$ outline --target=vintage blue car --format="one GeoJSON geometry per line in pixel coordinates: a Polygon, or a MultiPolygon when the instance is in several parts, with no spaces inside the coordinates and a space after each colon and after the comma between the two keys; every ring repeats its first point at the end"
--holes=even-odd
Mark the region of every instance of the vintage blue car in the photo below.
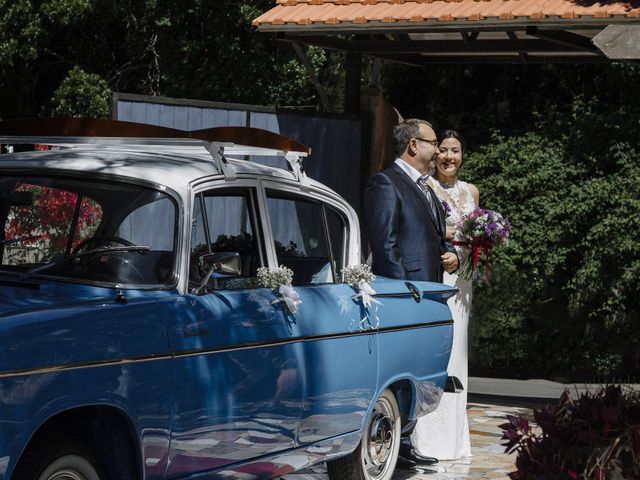
{"type": "Polygon", "coordinates": [[[74,120],[0,122],[0,142],[57,145],[54,149],[0,155],[0,261],[0,475],[1,479],[37,480],[273,478],[325,461],[332,480],[389,480],[396,464],[401,432],[411,428],[414,419],[436,408],[446,384],[453,325],[446,301],[455,291],[441,284],[378,278],[372,285],[376,293],[368,307],[357,289],[342,281],[345,266],[361,264],[359,221],[352,208],[335,192],[304,175],[301,161],[309,152],[305,146],[268,132],[238,127],[189,132],[121,122],[74,120]],[[259,286],[258,268],[284,265],[293,271],[292,287],[302,302],[292,311],[274,289],[259,286]],[[266,166],[250,160],[275,156],[285,159],[289,169],[266,166]]]}

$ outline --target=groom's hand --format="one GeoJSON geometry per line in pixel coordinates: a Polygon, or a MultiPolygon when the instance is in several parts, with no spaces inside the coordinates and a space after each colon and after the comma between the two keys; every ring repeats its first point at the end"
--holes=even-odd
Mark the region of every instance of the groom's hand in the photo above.
{"type": "Polygon", "coordinates": [[[447,273],[452,273],[456,271],[458,267],[458,258],[456,254],[452,252],[445,252],[441,257],[442,262],[444,269],[447,273]]]}

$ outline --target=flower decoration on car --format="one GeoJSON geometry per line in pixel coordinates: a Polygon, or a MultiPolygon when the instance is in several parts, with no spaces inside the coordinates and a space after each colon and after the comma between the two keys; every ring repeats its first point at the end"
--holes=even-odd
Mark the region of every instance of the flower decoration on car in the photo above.
{"type": "Polygon", "coordinates": [[[272,303],[284,302],[286,306],[292,314],[297,313],[298,307],[302,302],[298,294],[292,286],[293,274],[292,270],[282,265],[276,268],[260,267],[257,271],[258,282],[260,286],[271,289],[278,296],[272,303]]]}
{"type": "MultiPolygon", "coordinates": [[[[352,298],[356,301],[360,301],[368,314],[361,320],[360,325],[361,329],[368,318],[370,309],[372,304],[381,305],[383,304],[372,296],[377,293],[370,285],[376,278],[368,264],[346,266],[343,271],[344,281],[352,287],[357,292],[352,298]]],[[[376,321],[375,325],[370,325],[374,328],[378,328],[379,320],[376,314],[376,321]]]]}

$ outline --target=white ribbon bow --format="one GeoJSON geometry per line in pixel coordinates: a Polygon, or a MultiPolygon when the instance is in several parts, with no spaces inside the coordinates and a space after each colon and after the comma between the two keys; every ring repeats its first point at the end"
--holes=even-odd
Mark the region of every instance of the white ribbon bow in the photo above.
{"type": "Polygon", "coordinates": [[[278,292],[282,298],[275,299],[273,303],[276,303],[284,301],[287,307],[292,314],[297,313],[298,307],[302,302],[299,295],[291,285],[281,285],[278,290],[278,292]]]}
{"type": "Polygon", "coordinates": [[[372,296],[376,294],[376,292],[368,283],[363,280],[358,282],[358,287],[359,292],[354,297],[354,299],[361,299],[364,306],[368,309],[370,308],[372,303],[380,305],[383,304],[372,296]]]}

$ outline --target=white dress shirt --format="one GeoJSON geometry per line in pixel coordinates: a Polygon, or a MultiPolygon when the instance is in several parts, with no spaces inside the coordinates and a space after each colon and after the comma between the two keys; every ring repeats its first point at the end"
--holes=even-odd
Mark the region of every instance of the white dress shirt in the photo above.
{"type": "Polygon", "coordinates": [[[414,183],[417,183],[419,179],[424,178],[428,178],[428,174],[424,175],[415,168],[400,158],[396,158],[394,163],[398,165],[405,173],[407,173],[414,183]]]}

